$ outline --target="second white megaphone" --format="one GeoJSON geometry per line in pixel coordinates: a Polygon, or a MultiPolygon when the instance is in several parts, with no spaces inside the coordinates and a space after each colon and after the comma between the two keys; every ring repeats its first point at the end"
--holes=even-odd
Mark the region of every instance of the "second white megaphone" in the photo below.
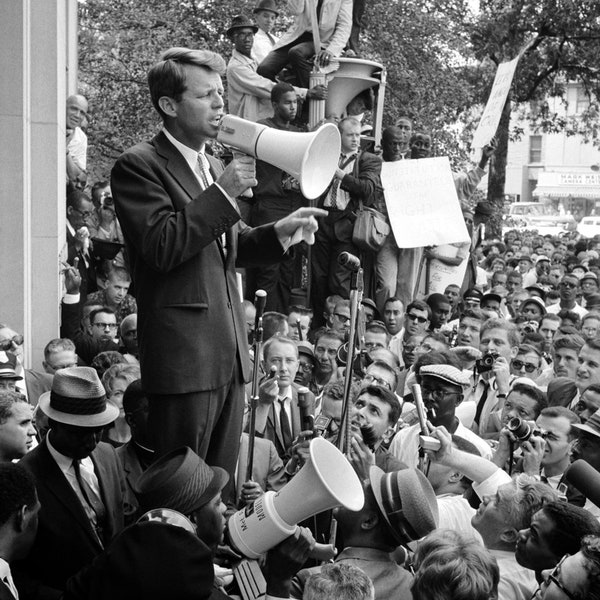
{"type": "Polygon", "coordinates": [[[249,121],[230,115],[225,115],[221,120],[217,140],[248,155],[278,167],[298,180],[303,195],[310,200],[320,196],[330,184],[337,169],[341,147],[341,139],[337,126],[331,123],[324,124],[314,132],[306,133],[283,131],[249,121]]]}
{"type": "Polygon", "coordinates": [[[359,511],[364,506],[364,492],[359,478],[346,458],[334,445],[322,438],[314,438],[310,444],[310,458],[296,476],[277,493],[271,491],[267,492],[252,504],[232,515],[228,523],[230,541],[235,548],[249,558],[256,558],[295,532],[297,523],[313,515],[340,505],[352,511],[359,511]]]}

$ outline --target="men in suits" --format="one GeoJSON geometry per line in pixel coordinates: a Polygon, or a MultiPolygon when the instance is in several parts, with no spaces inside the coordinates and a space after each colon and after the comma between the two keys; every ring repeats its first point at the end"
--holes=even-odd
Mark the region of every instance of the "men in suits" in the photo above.
{"type": "Polygon", "coordinates": [[[0,464],[0,489],[2,493],[0,497],[0,600],[14,600],[20,598],[11,574],[10,563],[14,560],[22,558],[26,555],[32,544],[36,534],[38,523],[38,514],[40,507],[33,478],[22,466],[10,463],[0,464]]]}
{"type": "Polygon", "coordinates": [[[304,208],[273,224],[253,229],[241,224],[235,198],[256,183],[254,161],[249,157],[235,158],[224,170],[220,163],[204,153],[206,141],[216,137],[224,106],[221,76],[225,69],[224,59],[208,50],[170,49],[150,71],[148,80],[153,103],[165,126],[153,140],[138,145],[122,154],[113,168],[111,187],[126,243],[138,302],[138,333],[142,382],[149,395],[149,427],[157,456],[186,444],[212,465],[221,466],[233,476],[239,445],[243,408],[244,381],[250,380],[250,365],[243,314],[236,283],[235,266],[251,266],[281,259],[295,235],[311,243],[317,227],[315,217],[323,211],[304,208]]]}
{"type": "Polygon", "coordinates": [[[51,392],[42,395],[39,402],[41,410],[49,417],[50,430],[43,442],[21,460],[20,464],[34,476],[41,505],[38,531],[31,551],[26,558],[15,565],[18,586],[25,598],[59,598],[68,578],[92,561],[123,527],[123,493],[125,484],[121,467],[112,446],[99,442],[103,428],[117,418],[119,409],[107,402],[103,387],[94,369],[87,367],[72,367],[58,371],[54,378],[51,392]]]}
{"type": "Polygon", "coordinates": [[[22,458],[32,447],[36,433],[32,420],[34,411],[21,394],[14,391],[0,390],[0,463],[9,462],[22,458]]]}
{"type": "MultiPolygon", "coordinates": [[[[264,371],[269,372],[274,366],[274,376],[266,379],[259,387],[259,400],[256,412],[256,421],[255,430],[258,435],[272,441],[276,447],[278,455],[285,461],[290,458],[291,444],[303,428],[298,403],[298,387],[294,380],[299,364],[297,346],[291,339],[283,337],[273,337],[266,342],[263,349],[264,363],[264,371]]],[[[306,389],[308,406],[311,413],[314,409],[314,395],[306,389]]]]}
{"type": "Polygon", "coordinates": [[[359,252],[352,241],[353,227],[360,200],[366,206],[372,206],[375,202],[377,191],[381,189],[380,173],[381,169],[381,160],[375,155],[360,151],[360,122],[351,116],[341,120],[338,125],[342,139],[340,163],[331,185],[318,203],[329,212],[320,225],[312,255],[312,304],[316,317],[322,314],[326,297],[331,294],[338,294],[343,297],[348,298],[351,272],[337,262],[339,254],[345,251],[355,254],[359,252]]]}

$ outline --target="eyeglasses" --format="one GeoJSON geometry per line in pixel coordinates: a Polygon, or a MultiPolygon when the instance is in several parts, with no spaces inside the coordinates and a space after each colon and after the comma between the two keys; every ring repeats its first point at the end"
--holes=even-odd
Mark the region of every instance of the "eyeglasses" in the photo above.
{"type": "Polygon", "coordinates": [[[570,600],[580,600],[579,594],[569,591],[560,580],[560,575],[561,567],[563,563],[570,555],[566,554],[559,562],[553,570],[547,577],[547,581],[554,583],[570,600]]]}
{"type": "Polygon", "coordinates": [[[439,401],[443,400],[446,396],[457,395],[462,393],[458,391],[450,391],[437,389],[433,389],[423,386],[422,385],[421,390],[423,397],[431,397],[434,401],[439,401]]]}
{"type": "Polygon", "coordinates": [[[539,365],[535,365],[530,363],[527,363],[517,359],[513,359],[511,363],[514,368],[519,371],[525,368],[526,373],[532,373],[539,368],[539,365]]]}
{"type": "Polygon", "coordinates": [[[415,315],[416,314],[409,313],[405,316],[412,321],[417,321],[418,323],[423,324],[427,322],[428,320],[427,318],[415,315]]]}
{"type": "Polygon", "coordinates": [[[566,287],[572,289],[577,288],[578,286],[578,284],[573,283],[566,281],[561,281],[559,285],[561,286],[559,287],[566,287]]]}
{"type": "Polygon", "coordinates": [[[334,316],[338,318],[342,323],[346,323],[350,321],[350,317],[338,313],[334,313],[334,316]]]}
{"type": "Polygon", "coordinates": [[[83,211],[79,209],[74,208],[73,210],[78,213],[85,219],[90,218],[93,216],[93,212],[91,211],[83,211]]]}
{"type": "Polygon", "coordinates": [[[371,374],[366,374],[363,379],[364,382],[369,383],[373,383],[391,390],[391,385],[386,381],[381,378],[375,376],[371,374]]]}
{"type": "Polygon", "coordinates": [[[21,346],[24,342],[24,338],[22,334],[18,334],[12,337],[12,338],[0,341],[0,350],[5,351],[10,350],[13,346],[13,345],[17,346],[21,346]]]}
{"type": "Polygon", "coordinates": [[[93,327],[94,326],[100,329],[104,329],[108,328],[109,329],[114,330],[119,326],[115,323],[93,323],[93,327]]]}
{"type": "Polygon", "coordinates": [[[299,366],[299,370],[300,369],[305,372],[309,372],[313,370],[314,367],[312,363],[306,363],[300,362],[299,366]]]}

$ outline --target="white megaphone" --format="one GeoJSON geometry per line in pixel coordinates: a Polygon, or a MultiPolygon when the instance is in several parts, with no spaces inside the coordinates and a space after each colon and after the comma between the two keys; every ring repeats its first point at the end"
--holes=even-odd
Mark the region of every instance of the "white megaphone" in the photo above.
{"type": "Polygon", "coordinates": [[[309,199],[315,199],[325,191],[331,182],[337,168],[341,149],[341,139],[337,126],[331,123],[325,124],[315,131],[310,133],[283,131],[249,121],[230,115],[225,115],[220,122],[217,140],[223,144],[234,148],[248,155],[280,168],[298,180],[303,195],[309,199]]]}
{"type": "Polygon", "coordinates": [[[338,506],[343,506],[352,511],[359,511],[364,506],[364,492],[359,478],[346,458],[333,444],[320,437],[312,440],[309,448],[310,458],[294,478],[277,493],[268,491],[251,505],[237,512],[230,517],[228,524],[230,542],[236,549],[247,557],[255,559],[294,533],[297,528],[297,523],[313,515],[338,506]]]}

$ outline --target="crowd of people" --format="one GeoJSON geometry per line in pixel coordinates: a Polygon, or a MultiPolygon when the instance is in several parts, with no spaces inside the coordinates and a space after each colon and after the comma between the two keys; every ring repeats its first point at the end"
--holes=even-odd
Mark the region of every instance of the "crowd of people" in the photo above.
{"type": "Polygon", "coordinates": [[[491,205],[471,199],[496,146],[492,139],[474,170],[453,174],[457,196],[471,241],[457,245],[453,257],[437,248],[402,248],[391,232],[379,252],[360,251],[351,238],[356,209],[362,204],[385,210],[396,199],[383,195],[381,162],[428,158],[433,138],[405,116],[384,131],[380,152],[363,150],[361,135],[369,106],[363,94],[345,114],[326,116],[339,125],[342,155],[331,184],[313,206],[302,195],[297,180],[272,165],[246,156],[232,156],[226,165],[212,154],[225,103],[222,76],[226,74],[230,112],[284,131],[301,131],[308,101],[327,98],[326,86],[307,87],[313,62],[326,71],[352,39],[346,56],[355,56],[363,2],[324,0],[316,5],[321,47],[316,54],[309,5],[292,1],[292,27],[278,40],[271,32],[279,11],[273,0],[259,0],[252,18],[240,14],[226,32],[234,47],[229,64],[212,51],[172,48],[151,68],[148,77],[151,100],[164,124],[157,136],[128,150],[115,162],[110,181],[87,182],[86,100],[78,94],[67,99],[67,240],[60,336],[46,343],[41,372],[23,367],[23,334],[0,323],[0,599],[257,598],[442,600],[598,599],[600,589],[600,241],[571,234],[558,237],[511,229],[500,240],[482,236],[491,205]],[[340,447],[362,486],[365,504],[356,512],[344,506],[307,518],[258,562],[246,560],[226,532],[229,517],[261,511],[262,498],[296,482],[299,505],[315,491],[302,489],[295,478],[311,460],[311,441],[318,436],[340,447]],[[438,292],[419,285],[420,264],[433,259],[455,269],[456,280],[438,292]],[[365,290],[351,294],[352,272],[336,260],[342,251],[358,256],[365,272],[365,290]],[[292,290],[310,278],[311,297],[296,297],[292,290]],[[317,560],[317,541],[329,544],[330,561],[317,560]]]}

